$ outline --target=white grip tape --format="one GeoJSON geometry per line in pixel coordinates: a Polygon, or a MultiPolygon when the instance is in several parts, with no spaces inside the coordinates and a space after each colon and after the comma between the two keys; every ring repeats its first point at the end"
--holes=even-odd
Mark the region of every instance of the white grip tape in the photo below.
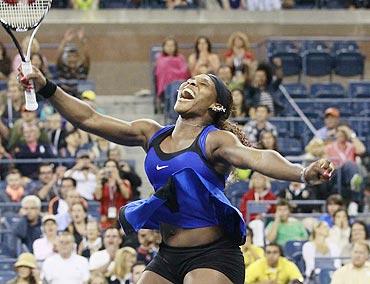
{"type": "MultiPolygon", "coordinates": [[[[25,105],[26,110],[33,111],[37,110],[38,106],[37,99],[36,101],[36,96],[34,88],[34,84],[32,80],[30,80],[31,87],[29,90],[25,90],[25,95],[26,107],[25,105]]],[[[22,62],[22,71],[24,75],[28,75],[28,74],[32,73],[32,65],[30,61],[26,62],[22,62]]]]}

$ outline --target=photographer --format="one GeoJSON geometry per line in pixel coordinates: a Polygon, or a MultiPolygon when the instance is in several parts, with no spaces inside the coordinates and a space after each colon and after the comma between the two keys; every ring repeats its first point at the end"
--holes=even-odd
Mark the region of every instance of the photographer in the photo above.
{"type": "Polygon", "coordinates": [[[100,201],[101,205],[101,225],[103,229],[107,228],[115,224],[117,219],[117,213],[120,208],[126,204],[129,199],[131,195],[131,185],[129,181],[125,179],[121,179],[119,172],[119,166],[117,162],[113,160],[107,160],[104,164],[104,168],[99,171],[97,177],[97,184],[95,192],[95,199],[100,201]]]}

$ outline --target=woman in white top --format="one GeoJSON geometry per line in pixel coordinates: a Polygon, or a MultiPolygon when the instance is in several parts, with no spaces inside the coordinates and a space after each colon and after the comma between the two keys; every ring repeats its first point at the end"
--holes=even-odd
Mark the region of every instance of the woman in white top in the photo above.
{"type": "Polygon", "coordinates": [[[42,217],[42,225],[43,237],[35,240],[33,244],[33,252],[38,262],[42,262],[48,257],[55,253],[55,246],[57,238],[57,228],[56,219],[54,215],[49,214],[42,217]]]}
{"type": "Polygon", "coordinates": [[[324,222],[319,222],[314,228],[311,236],[311,240],[307,242],[303,245],[302,251],[304,260],[305,261],[306,271],[305,270],[306,277],[310,277],[315,272],[314,267],[315,269],[315,258],[320,257],[339,257],[340,251],[336,244],[329,241],[328,237],[329,235],[329,229],[328,225],[324,222]]]}
{"type": "Polygon", "coordinates": [[[340,209],[335,212],[333,216],[334,220],[334,226],[330,229],[329,234],[329,238],[328,238],[331,243],[337,244],[340,250],[340,252],[348,245],[349,241],[350,231],[349,218],[346,210],[344,209],[340,209]]]}

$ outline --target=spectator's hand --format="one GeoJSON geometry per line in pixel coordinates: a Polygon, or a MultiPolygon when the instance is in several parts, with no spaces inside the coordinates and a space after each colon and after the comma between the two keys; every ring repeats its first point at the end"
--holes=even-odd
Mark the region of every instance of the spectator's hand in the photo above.
{"type": "Polygon", "coordinates": [[[314,162],[309,165],[306,169],[304,173],[304,177],[308,184],[313,185],[321,184],[322,183],[328,181],[331,177],[335,169],[333,163],[326,159],[321,159],[319,160],[314,162]]]}
{"type": "Polygon", "coordinates": [[[82,170],[82,169],[84,165],[83,161],[81,160],[77,160],[76,164],[73,168],[75,169],[73,170],[82,170]]]}
{"type": "Polygon", "coordinates": [[[114,180],[119,181],[122,179],[120,178],[118,169],[115,168],[112,172],[111,175],[114,180]]]}
{"type": "Polygon", "coordinates": [[[25,76],[23,74],[21,70],[21,67],[18,67],[18,70],[17,79],[24,89],[28,89],[31,87],[30,82],[29,80],[33,80],[34,85],[36,93],[38,91],[46,85],[46,79],[39,69],[35,68],[37,67],[32,66],[33,70],[33,72],[25,76]]]}
{"type": "Polygon", "coordinates": [[[84,28],[80,28],[77,32],[77,36],[80,41],[84,41],[85,39],[85,33],[84,28]]]}
{"type": "Polygon", "coordinates": [[[40,283],[41,281],[40,273],[39,269],[35,268],[36,269],[32,269],[32,275],[35,279],[35,281],[36,283],[40,283]]]}
{"type": "Polygon", "coordinates": [[[63,177],[64,175],[67,169],[67,168],[63,166],[59,166],[56,168],[56,172],[55,172],[58,179],[64,178],[63,177]]]}
{"type": "Polygon", "coordinates": [[[65,33],[63,39],[63,41],[68,42],[72,41],[75,38],[76,34],[75,30],[71,28],[72,29],[68,29],[65,33]]]}

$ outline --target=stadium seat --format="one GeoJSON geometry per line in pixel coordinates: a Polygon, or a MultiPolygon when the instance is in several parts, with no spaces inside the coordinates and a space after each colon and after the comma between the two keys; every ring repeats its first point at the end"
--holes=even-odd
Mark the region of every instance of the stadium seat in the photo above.
{"type": "Polygon", "coordinates": [[[100,220],[100,203],[98,202],[92,201],[88,201],[88,209],[87,211],[88,215],[92,217],[97,220],[100,220]]]}
{"type": "Polygon", "coordinates": [[[271,63],[274,58],[281,58],[282,61],[283,71],[284,76],[293,76],[298,75],[300,81],[300,77],[302,69],[302,59],[300,55],[296,52],[292,52],[286,51],[284,52],[276,52],[271,55],[270,59],[271,63]]]}
{"type": "Polygon", "coordinates": [[[165,121],[171,123],[172,123],[177,119],[178,115],[174,110],[173,108],[176,102],[177,98],[177,91],[181,85],[182,81],[174,81],[167,86],[164,93],[164,111],[165,121]]]}
{"type": "Polygon", "coordinates": [[[4,258],[0,259],[0,271],[11,271],[13,270],[13,266],[16,260],[11,258],[4,258]]]}
{"type": "Polygon", "coordinates": [[[345,97],[345,91],[344,87],[340,84],[336,83],[315,83],[311,85],[311,89],[310,92],[312,97],[315,98],[341,98],[345,97]]]}
{"type": "Polygon", "coordinates": [[[0,283],[7,283],[7,282],[15,277],[16,277],[16,273],[13,271],[0,271],[0,283]]]}
{"type": "Polygon", "coordinates": [[[271,58],[274,53],[283,52],[298,52],[299,50],[297,46],[293,41],[287,40],[269,40],[267,44],[268,57],[271,58]]]}
{"type": "Polygon", "coordinates": [[[275,180],[271,182],[271,191],[276,195],[277,195],[283,190],[288,187],[290,182],[286,181],[281,181],[275,180]]]}
{"type": "Polygon", "coordinates": [[[331,50],[333,55],[334,55],[340,52],[347,51],[358,51],[359,49],[357,42],[353,41],[334,41],[331,50]]]}
{"type": "Polygon", "coordinates": [[[49,63],[48,65],[48,69],[51,75],[52,75],[52,79],[54,80],[58,79],[58,72],[57,65],[55,64],[49,63]]]}
{"type": "Polygon", "coordinates": [[[7,81],[5,80],[0,80],[0,91],[6,90],[7,88],[7,81]]]}
{"type": "Polygon", "coordinates": [[[324,51],[328,49],[328,46],[326,42],[319,40],[305,40],[307,41],[303,41],[302,45],[303,51],[324,51]]]}
{"type": "Polygon", "coordinates": [[[288,84],[285,84],[283,85],[291,97],[296,98],[306,98],[308,95],[307,87],[304,84],[300,83],[292,83],[288,84]]]}
{"type": "Polygon", "coordinates": [[[353,98],[370,98],[370,81],[353,81],[355,82],[350,82],[349,85],[348,90],[349,88],[349,96],[353,98]]]}
{"type": "Polygon", "coordinates": [[[362,79],[364,75],[364,73],[365,57],[359,52],[355,51],[342,51],[344,52],[337,53],[334,58],[334,73],[337,75],[345,77],[357,76],[359,75],[362,79]]]}
{"type": "Polygon", "coordinates": [[[303,60],[303,66],[304,74],[308,76],[317,77],[327,76],[329,75],[331,79],[332,67],[332,59],[331,55],[327,52],[323,51],[308,51],[304,53],[303,60]]]}
{"type": "Polygon", "coordinates": [[[280,152],[284,155],[298,155],[302,154],[303,150],[303,146],[301,141],[299,139],[295,138],[291,138],[287,137],[281,138],[279,136],[278,141],[278,145],[280,152]]]}
{"type": "Polygon", "coordinates": [[[305,272],[305,264],[302,253],[302,248],[304,244],[307,241],[288,241],[284,246],[283,250],[284,252],[285,257],[294,262],[300,270],[302,274],[303,273],[305,272]]]}
{"type": "Polygon", "coordinates": [[[110,9],[123,8],[127,8],[127,1],[125,0],[102,0],[100,1],[99,2],[99,7],[103,9],[110,9]]]}
{"type": "Polygon", "coordinates": [[[242,197],[244,193],[248,191],[249,185],[249,183],[244,181],[238,181],[234,183],[233,183],[226,188],[225,190],[225,194],[226,196],[230,201],[232,205],[238,208],[240,207],[240,202],[242,197]]]}
{"type": "Polygon", "coordinates": [[[325,284],[330,284],[331,282],[332,275],[335,271],[337,269],[321,269],[319,274],[316,278],[316,283],[325,284]]]}

